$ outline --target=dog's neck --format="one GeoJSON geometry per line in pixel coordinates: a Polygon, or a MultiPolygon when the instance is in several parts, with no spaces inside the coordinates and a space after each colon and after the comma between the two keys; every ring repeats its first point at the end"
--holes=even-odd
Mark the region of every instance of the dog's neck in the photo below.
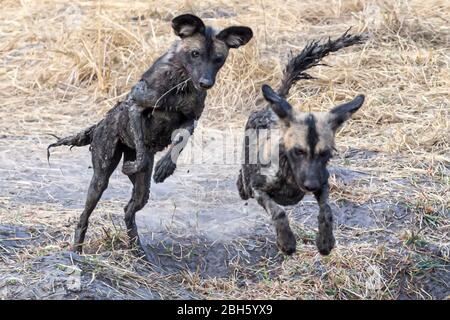
{"type": "Polygon", "coordinates": [[[177,86],[177,92],[190,93],[197,91],[197,90],[193,84],[189,79],[188,73],[177,53],[176,49],[178,45],[179,41],[176,41],[165,54],[160,57],[154,65],[158,64],[158,69],[164,69],[164,79],[167,83],[167,88],[168,90],[176,86],[177,86]]]}

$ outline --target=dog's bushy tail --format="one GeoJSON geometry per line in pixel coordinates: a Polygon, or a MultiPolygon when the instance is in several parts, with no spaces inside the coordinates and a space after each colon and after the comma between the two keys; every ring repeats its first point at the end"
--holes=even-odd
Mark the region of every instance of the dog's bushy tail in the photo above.
{"type": "Polygon", "coordinates": [[[47,159],[49,162],[50,154],[50,149],[56,147],[64,145],[70,146],[70,148],[74,147],[75,146],[84,146],[89,145],[92,141],[93,134],[95,129],[98,125],[96,124],[82,131],[75,135],[69,136],[64,138],[60,138],[56,136],[55,136],[58,140],[54,143],[49,145],[47,148],[47,159]]]}
{"type": "Polygon", "coordinates": [[[290,89],[295,82],[301,79],[310,79],[314,78],[305,72],[306,70],[318,65],[321,65],[320,60],[332,52],[335,52],[343,48],[362,43],[368,39],[368,35],[366,34],[352,35],[348,34],[349,28],[343,35],[333,41],[329,38],[327,42],[322,43],[318,40],[309,42],[301,52],[301,53],[294,57],[291,57],[284,71],[282,81],[278,91],[278,94],[283,97],[287,97],[290,89]]]}

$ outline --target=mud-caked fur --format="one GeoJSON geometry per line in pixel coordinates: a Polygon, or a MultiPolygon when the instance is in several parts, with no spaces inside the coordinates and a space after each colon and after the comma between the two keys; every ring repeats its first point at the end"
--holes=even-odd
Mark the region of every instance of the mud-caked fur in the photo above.
{"type": "Polygon", "coordinates": [[[156,165],[154,177],[155,182],[162,182],[173,173],[176,167],[177,154],[173,154],[172,150],[176,147],[179,152],[180,143],[186,143],[185,139],[172,140],[172,133],[178,129],[184,129],[191,135],[194,130],[194,125],[203,113],[206,91],[214,85],[217,73],[224,64],[230,48],[237,48],[247,43],[252,38],[252,30],[247,27],[235,26],[227,28],[219,32],[205,25],[201,19],[191,14],[185,14],[172,19],[172,27],[175,33],[180,39],[144,73],[141,79],[131,90],[124,101],[120,102],[108,112],[103,120],[76,135],[61,139],[50,145],[48,149],[61,145],[76,146],[90,145],[94,172],[88,191],[85,207],[75,231],[74,248],[80,252],[88,225],[88,219],[108,185],[109,179],[123,155],[124,161],[122,170],[129,178],[133,185],[132,197],[125,208],[125,221],[131,243],[138,240],[138,236],[135,220],[135,213],[144,207],[149,198],[150,182],[153,168],[154,154],[169,146],[167,152],[156,165]]]}
{"type": "Polygon", "coordinates": [[[319,64],[320,59],[332,52],[354,44],[360,43],[364,40],[363,36],[352,36],[346,33],[338,39],[321,44],[317,41],[308,44],[300,54],[290,60],[285,70],[283,79],[277,94],[270,86],[263,85],[262,90],[264,97],[270,104],[263,109],[253,112],[249,117],[246,126],[246,132],[254,132],[246,135],[246,140],[244,144],[244,153],[246,158],[238,177],[237,186],[242,199],[254,198],[271,216],[277,235],[277,244],[281,251],[289,255],[296,251],[296,239],[291,229],[285,212],[281,206],[297,204],[308,192],[313,193],[319,205],[319,228],[316,242],[319,252],[324,255],[329,254],[335,243],[332,222],[332,214],[328,201],[328,177],[327,164],[331,157],[334,149],[334,135],[340,125],[362,106],[365,97],[360,95],[352,101],[333,108],[330,112],[312,113],[296,111],[285,99],[292,85],[299,79],[311,79],[305,70],[319,64]],[[257,144],[257,150],[268,150],[267,143],[278,143],[279,157],[277,170],[263,170],[267,165],[260,162],[249,163],[249,153],[254,151],[254,145],[257,144]],[[279,140],[275,142],[271,139],[259,139],[255,142],[250,140],[263,130],[274,132],[273,128],[280,132],[279,140]]]}

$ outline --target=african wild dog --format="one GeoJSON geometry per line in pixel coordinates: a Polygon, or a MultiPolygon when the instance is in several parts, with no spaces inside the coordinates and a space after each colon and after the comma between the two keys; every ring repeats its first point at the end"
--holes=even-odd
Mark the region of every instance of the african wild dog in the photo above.
{"type": "Polygon", "coordinates": [[[324,255],[329,254],[335,243],[332,228],[332,214],[328,201],[328,177],[327,164],[331,157],[334,146],[334,135],[339,126],[361,107],[364,101],[364,95],[359,95],[352,101],[333,108],[330,112],[322,113],[315,112],[311,113],[297,111],[285,100],[291,87],[297,80],[312,78],[303,71],[319,64],[320,60],[331,52],[362,42],[363,35],[351,36],[346,33],[338,39],[321,44],[316,41],[307,45],[299,55],[291,59],[286,67],[281,85],[277,94],[267,85],[263,85],[262,92],[269,105],[262,110],[256,111],[250,115],[246,125],[246,140],[244,144],[244,152],[246,159],[240,171],[237,186],[242,199],[254,198],[270,215],[277,234],[277,245],[282,252],[289,255],[296,251],[296,240],[284,210],[279,206],[297,204],[307,192],[313,193],[319,204],[319,230],[316,241],[319,252],[324,255]],[[279,148],[278,167],[271,171],[263,171],[266,165],[261,160],[250,164],[249,157],[251,152],[269,151],[270,136],[276,131],[272,129],[279,129],[279,141],[275,141],[279,148]],[[262,139],[259,133],[268,130],[268,135],[262,139]]]}
{"type": "Polygon", "coordinates": [[[194,15],[184,14],[172,19],[172,29],[182,39],[175,42],[166,54],[160,57],[133,88],[124,101],[120,102],[108,112],[103,120],[76,135],[61,139],[52,144],[48,148],[64,145],[75,146],[90,145],[94,172],[89,188],[85,205],[75,232],[74,250],[81,251],[88,225],[88,219],[108,185],[109,179],[124,154],[123,172],[129,177],[133,185],[132,197],[125,208],[125,218],[130,244],[139,240],[134,216],[148,201],[154,154],[171,145],[168,151],[156,165],[154,177],[155,182],[162,182],[175,171],[176,165],[172,160],[172,149],[182,142],[187,142],[179,139],[171,144],[171,136],[176,129],[186,129],[192,134],[195,122],[202,114],[207,90],[214,85],[216,74],[224,64],[230,48],[237,48],[247,43],[252,37],[252,29],[241,26],[231,26],[217,33],[213,28],[205,26],[202,20],[194,15]]]}

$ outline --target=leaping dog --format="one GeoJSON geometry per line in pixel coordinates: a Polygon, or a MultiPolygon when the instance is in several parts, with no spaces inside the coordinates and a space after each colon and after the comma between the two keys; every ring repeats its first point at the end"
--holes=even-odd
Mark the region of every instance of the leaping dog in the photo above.
{"type": "Polygon", "coordinates": [[[179,129],[186,129],[192,134],[194,130],[194,124],[201,116],[208,89],[214,85],[216,76],[226,61],[230,49],[245,45],[253,36],[252,29],[242,26],[232,26],[224,29],[219,32],[205,25],[201,19],[191,14],[184,14],[172,19],[172,27],[175,33],[180,39],[144,73],[141,79],[131,90],[124,101],[120,102],[106,114],[105,118],[98,123],[73,136],[63,138],[52,144],[48,148],[64,145],[73,146],[81,146],[90,145],[94,173],[89,186],[85,207],[76,228],[74,240],[74,250],[81,251],[88,225],[88,220],[106,188],[111,175],[116,168],[123,155],[124,161],[122,172],[128,176],[133,185],[132,197],[124,208],[127,231],[131,244],[139,240],[135,219],[136,212],[142,209],[148,200],[155,153],[170,146],[167,152],[156,165],[154,177],[155,182],[161,182],[173,173],[176,167],[176,156],[172,158],[172,150],[180,141],[171,141],[172,131],[179,129]]]}

